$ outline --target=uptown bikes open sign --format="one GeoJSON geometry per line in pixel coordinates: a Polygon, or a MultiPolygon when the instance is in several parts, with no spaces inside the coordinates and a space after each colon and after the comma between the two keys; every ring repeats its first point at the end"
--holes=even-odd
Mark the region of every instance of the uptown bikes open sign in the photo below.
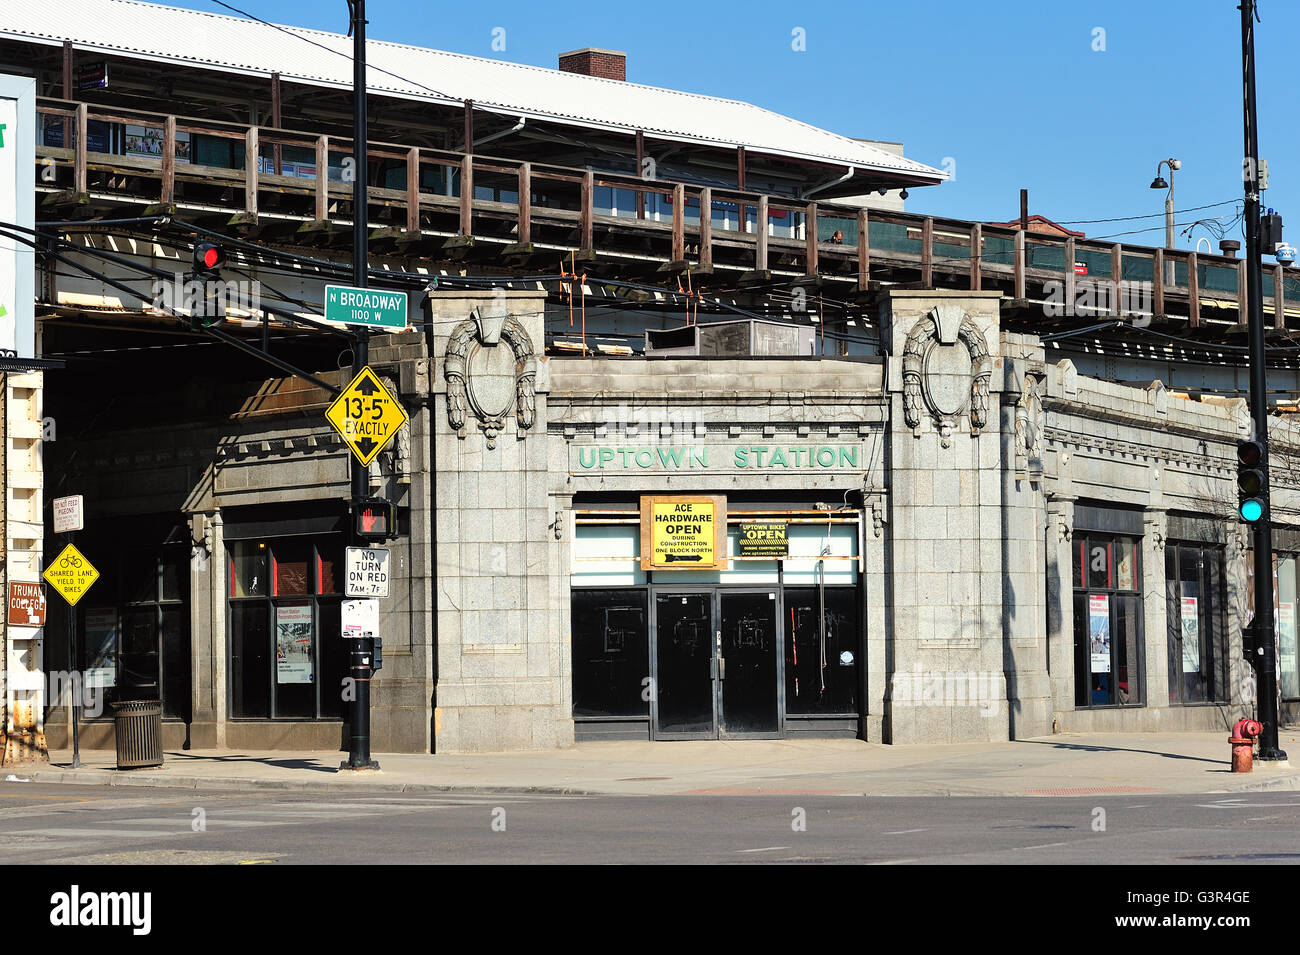
{"type": "Polygon", "coordinates": [[[728,568],[726,500],[725,496],[642,496],[641,501],[641,565],[642,569],[705,570],[724,569],[728,568]]]}

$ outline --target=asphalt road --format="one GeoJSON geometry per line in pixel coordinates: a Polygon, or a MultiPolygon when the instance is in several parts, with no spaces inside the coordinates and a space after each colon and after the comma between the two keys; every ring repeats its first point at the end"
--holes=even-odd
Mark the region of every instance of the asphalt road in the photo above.
{"type": "Polygon", "coordinates": [[[702,863],[745,864],[799,863],[1160,864],[1292,863],[1300,860],[1300,793],[1192,796],[1109,795],[1080,798],[868,798],[818,794],[683,796],[551,796],[516,794],[341,794],[263,790],[237,792],[0,783],[0,864],[604,863],[609,864],[702,863]]]}

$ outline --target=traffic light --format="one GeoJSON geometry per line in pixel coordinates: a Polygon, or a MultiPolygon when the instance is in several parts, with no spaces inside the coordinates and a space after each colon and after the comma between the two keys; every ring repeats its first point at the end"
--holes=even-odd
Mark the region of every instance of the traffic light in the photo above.
{"type": "Polygon", "coordinates": [[[396,507],[392,502],[381,499],[369,499],[360,502],[354,506],[355,524],[355,532],[358,538],[365,540],[385,540],[396,536],[396,507]]]}
{"type": "Polygon", "coordinates": [[[1281,215],[1270,208],[1261,216],[1260,225],[1260,247],[1263,253],[1272,253],[1278,245],[1282,243],[1283,224],[1281,215]]]}
{"type": "Polygon", "coordinates": [[[1240,519],[1249,524],[1254,524],[1265,518],[1267,511],[1267,478],[1264,457],[1264,449],[1261,442],[1254,440],[1238,441],[1237,449],[1238,467],[1237,482],[1239,490],[1239,506],[1238,511],[1240,519]]]}
{"type": "Polygon", "coordinates": [[[1241,631],[1243,655],[1252,667],[1258,667],[1260,660],[1260,645],[1257,625],[1253,622],[1243,626],[1241,631]]]}
{"type": "Polygon", "coordinates": [[[195,276],[203,276],[214,277],[218,276],[226,261],[225,249],[220,245],[209,242],[200,242],[195,244],[193,252],[193,269],[195,276]]]}

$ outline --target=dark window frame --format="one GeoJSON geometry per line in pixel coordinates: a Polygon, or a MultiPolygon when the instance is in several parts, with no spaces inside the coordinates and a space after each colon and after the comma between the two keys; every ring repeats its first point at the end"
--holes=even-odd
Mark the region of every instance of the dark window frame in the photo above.
{"type": "Polygon", "coordinates": [[[1142,537],[1124,533],[1113,533],[1079,530],[1073,535],[1071,577],[1074,612],[1073,658],[1075,663],[1074,682],[1074,704],[1076,709],[1118,709],[1139,708],[1147,706],[1147,686],[1145,653],[1142,537]],[[1100,595],[1107,596],[1110,640],[1110,671],[1106,674],[1094,674],[1091,670],[1089,597],[1100,595]],[[1123,657],[1125,684],[1120,683],[1120,659],[1119,652],[1121,607],[1132,610],[1135,632],[1131,637],[1135,661],[1123,657]],[[1116,576],[1118,562],[1115,545],[1121,541],[1131,542],[1134,561],[1131,588],[1120,588],[1116,576]],[[1106,583],[1100,585],[1094,581],[1091,560],[1094,543],[1107,545],[1106,583]],[[1132,686],[1134,669],[1137,677],[1138,692],[1126,700],[1120,699],[1124,685],[1132,686]],[[1109,676],[1104,688],[1095,685],[1094,677],[1109,676]],[[1096,702],[1096,695],[1104,691],[1109,699],[1105,702],[1096,702]]]}
{"type": "Polygon", "coordinates": [[[1165,566],[1167,629],[1167,658],[1170,706],[1222,705],[1229,702],[1227,663],[1227,631],[1226,552],[1224,547],[1203,542],[1167,541],[1165,549],[1165,566]],[[1184,550],[1218,554],[1217,587],[1209,579],[1213,566],[1197,566],[1199,657],[1202,699],[1187,699],[1191,694],[1187,674],[1182,668],[1183,639],[1182,628],[1182,598],[1186,595],[1183,588],[1184,550]]]}
{"type": "Polygon", "coordinates": [[[340,688],[333,688],[325,677],[330,669],[342,672],[342,667],[326,666],[326,654],[332,652],[342,657],[342,643],[336,639],[338,627],[324,627],[325,613],[331,613],[337,624],[344,595],[338,590],[326,593],[321,592],[323,564],[332,559],[334,585],[339,586],[339,570],[343,566],[346,543],[345,536],[336,532],[310,535],[269,535],[265,537],[234,540],[227,543],[226,564],[228,575],[226,618],[227,626],[227,703],[231,720],[241,722],[314,722],[337,723],[345,720],[340,688]],[[313,678],[312,715],[281,714],[280,685],[276,679],[276,611],[279,606],[303,605],[311,607],[313,678]],[[264,651],[269,664],[264,671],[267,715],[241,715],[236,713],[237,689],[235,682],[243,677],[243,663],[236,664],[236,613],[262,610],[266,631],[264,651]],[[265,544],[267,581],[262,593],[242,596],[236,594],[236,548],[265,544]],[[276,553],[277,546],[298,546],[307,544],[307,592],[303,594],[279,594],[276,553]],[[327,700],[338,711],[330,712],[324,704],[327,700]]]}
{"type": "MultiPolygon", "coordinates": [[[[71,612],[75,614],[76,626],[75,669],[84,676],[87,672],[87,615],[92,612],[106,610],[114,613],[114,683],[105,694],[110,701],[119,701],[142,697],[159,700],[163,706],[163,720],[189,723],[192,718],[192,649],[190,619],[190,583],[188,555],[184,554],[182,545],[165,543],[152,546],[127,548],[114,555],[110,561],[97,560],[101,578],[71,612]],[[152,612],[152,651],[142,655],[153,657],[158,681],[124,683],[125,623],[128,615],[152,612]],[[180,624],[178,646],[184,648],[184,680],[178,680],[180,693],[170,692],[164,641],[164,618],[168,612],[176,614],[180,624]],[[144,600],[127,592],[126,566],[145,556],[153,570],[153,590],[144,600]],[[177,567],[178,597],[166,597],[162,587],[168,565],[177,567]],[[111,596],[104,593],[105,587],[111,588],[111,596]]],[[[85,553],[103,552],[93,537],[89,542],[76,545],[85,553]]],[[[107,707],[95,717],[82,716],[89,720],[112,720],[113,708],[107,707]]]]}

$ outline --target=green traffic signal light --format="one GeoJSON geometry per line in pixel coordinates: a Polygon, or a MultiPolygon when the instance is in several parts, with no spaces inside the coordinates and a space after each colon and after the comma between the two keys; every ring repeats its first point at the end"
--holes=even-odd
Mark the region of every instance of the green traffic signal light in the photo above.
{"type": "Polygon", "coordinates": [[[1249,524],[1258,523],[1263,517],[1266,509],[1265,504],[1267,497],[1267,473],[1264,465],[1265,459],[1264,446],[1262,442],[1252,439],[1238,442],[1236,451],[1238,460],[1237,481],[1239,492],[1239,504],[1238,513],[1241,520],[1249,524]]]}

